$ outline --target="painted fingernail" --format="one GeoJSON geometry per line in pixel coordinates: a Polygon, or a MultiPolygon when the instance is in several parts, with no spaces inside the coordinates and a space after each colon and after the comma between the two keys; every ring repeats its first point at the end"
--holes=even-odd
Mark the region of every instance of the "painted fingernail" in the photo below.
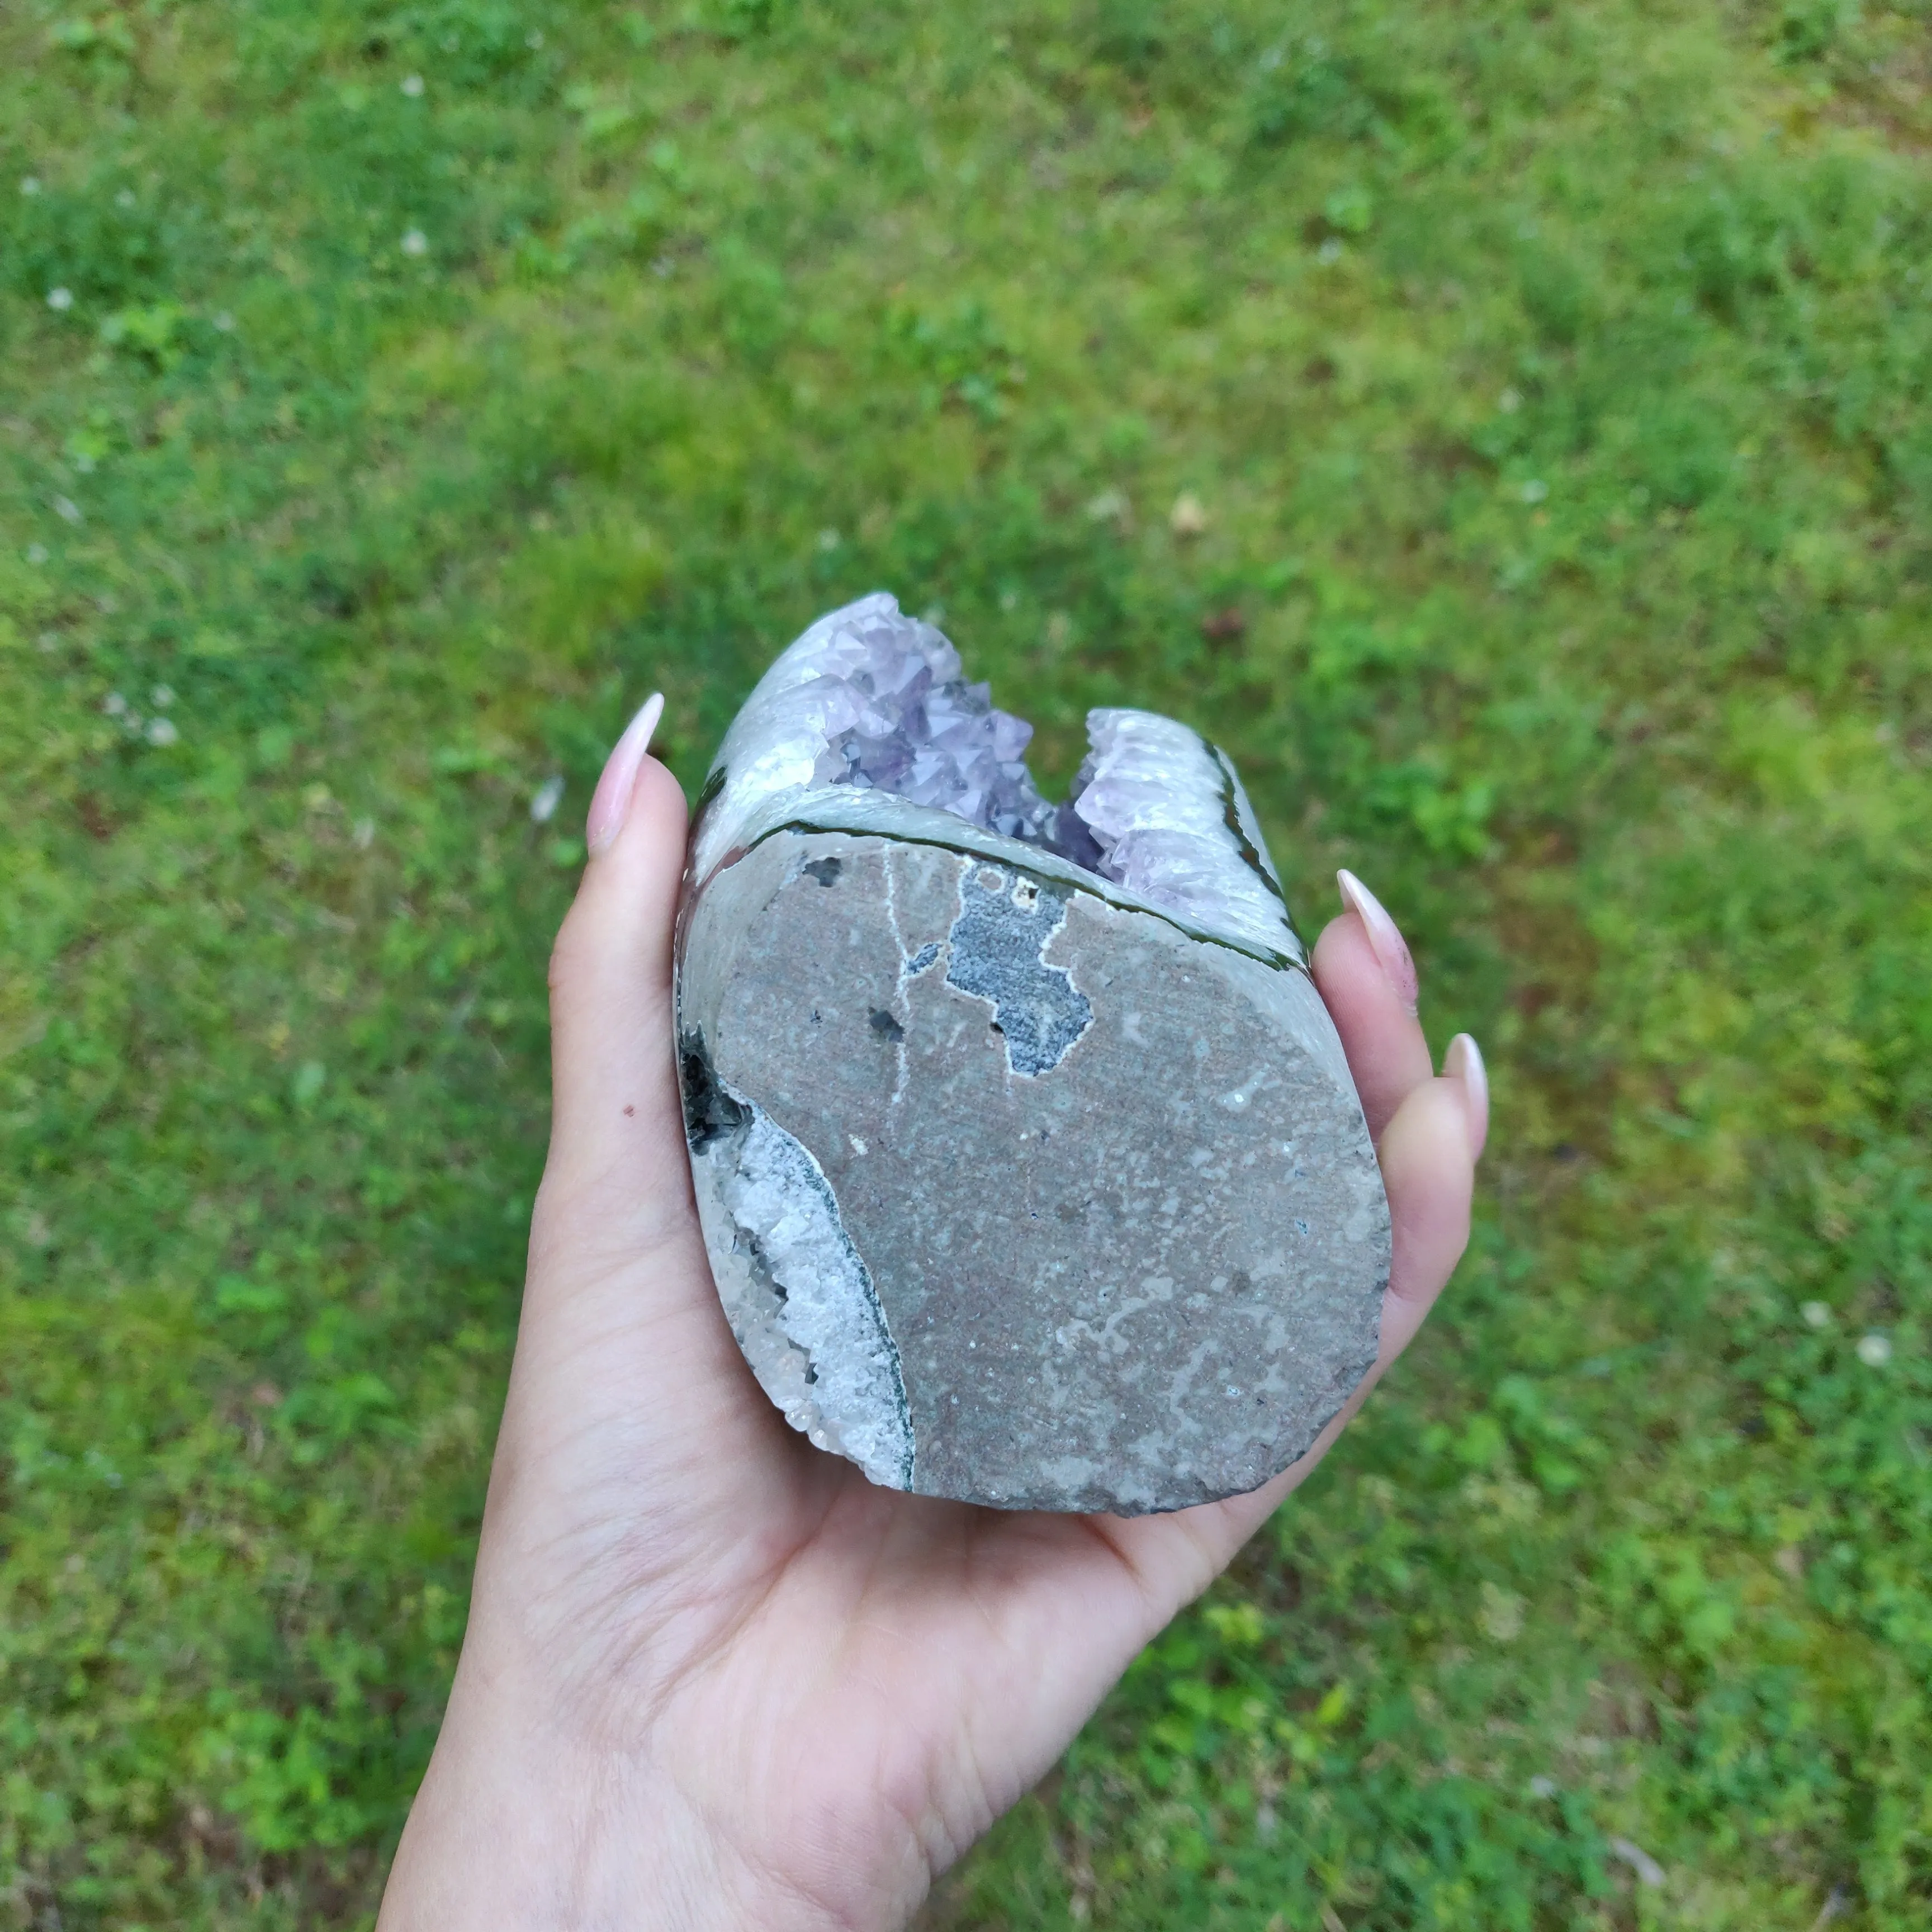
{"type": "Polygon", "coordinates": [[[1468,1114],[1473,1156],[1480,1156],[1486,1143],[1489,1120],[1489,1087],[1485,1064],[1477,1042],[1468,1034],[1461,1034],[1453,1040],[1444,1057],[1444,1074],[1462,1084],[1468,1114]]]}
{"type": "Polygon", "coordinates": [[[1362,920],[1372,947],[1389,981],[1409,1014],[1415,1014],[1419,989],[1418,975],[1410,952],[1396,926],[1382,904],[1355,875],[1345,869],[1337,872],[1337,883],[1346,904],[1362,920]]]}
{"type": "Polygon", "coordinates": [[[628,814],[638,772],[664,706],[662,692],[647,698],[614,748],[598,783],[586,816],[586,833],[589,852],[594,856],[607,849],[620,832],[628,814]]]}

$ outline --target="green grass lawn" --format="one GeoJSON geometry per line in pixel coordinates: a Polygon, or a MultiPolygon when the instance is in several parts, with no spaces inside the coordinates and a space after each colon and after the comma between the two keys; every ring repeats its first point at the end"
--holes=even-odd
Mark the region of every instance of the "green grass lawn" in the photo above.
{"type": "Polygon", "coordinates": [[[154,0],[87,13],[22,0],[0,21],[0,1926],[97,1928],[366,1926],[452,1669],[546,1126],[544,965],[602,750],[647,691],[668,692],[663,751],[691,787],[762,663],[816,611],[874,586],[934,609],[1004,700],[1036,718],[1044,778],[1070,776],[1089,704],[1140,702],[1198,722],[1240,761],[1310,928],[1334,910],[1334,868],[1357,868],[1406,923],[1436,1046],[1467,1025],[1490,1049],[1497,1108],[1474,1244],[1432,1328],[1322,1474],[1140,1663],[1048,1781],[934,1901],[935,1929],[1895,1928],[1932,1924],[1932,16],[1926,2],[986,0],[708,0],[632,12],[546,0],[154,0]]]}

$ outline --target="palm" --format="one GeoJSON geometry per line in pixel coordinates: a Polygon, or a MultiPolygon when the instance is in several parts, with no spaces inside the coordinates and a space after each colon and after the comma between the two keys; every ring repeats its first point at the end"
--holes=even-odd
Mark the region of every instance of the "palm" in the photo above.
{"type": "MultiPolygon", "coordinates": [[[[1045,1769],[1140,1646],[1212,1579],[1271,1507],[1311,1468],[1344,1418],[1297,1467],[1257,1494],[1168,1516],[1130,1520],[1003,1513],[884,1491],[791,1432],[756,1388],[716,1302],[690,1193],[670,1049],[669,934],[682,840],[682,800],[661,768],[646,765],[625,838],[596,866],[560,941],[554,977],[557,1102],[550,1161],[536,1215],[524,1318],[492,1483],[469,1645],[537,1674],[560,1723],[587,1727],[621,1762],[648,1760],[745,1874],[779,1875],[805,1923],[892,1924],[939,1870],[1045,1769]]],[[[1384,1318],[1383,1362],[1399,1352],[1461,1250],[1472,1150],[1460,1089],[1431,1078],[1426,1050],[1352,919],[1324,934],[1316,965],[1380,1141],[1396,1229],[1395,1277],[1384,1318]]]]}
{"type": "Polygon", "coordinates": [[[811,1890],[838,1922],[872,1922],[974,1838],[1040,1773],[1138,1647],[1217,1571],[1266,1507],[1256,1499],[1142,1520],[999,1513],[883,1490],[790,1432],[755,1388],[716,1310],[693,1221],[679,1242],[687,1293],[668,1298],[644,1268],[614,1274],[577,1305],[688,1304],[706,1315],[704,1337],[666,1335],[664,1316],[586,1322],[570,1430],[548,1453],[491,1556],[553,1581],[540,1594],[546,1646],[573,1696],[610,1720],[699,1741],[677,1768],[686,1799],[742,1830],[745,1849],[788,1869],[820,1871],[811,1890]],[[664,1385],[667,1353],[691,1348],[700,1368],[674,1406],[660,1409],[639,1391],[664,1385]],[[884,1815],[898,1839],[881,1868],[877,1820],[884,1815]]]}

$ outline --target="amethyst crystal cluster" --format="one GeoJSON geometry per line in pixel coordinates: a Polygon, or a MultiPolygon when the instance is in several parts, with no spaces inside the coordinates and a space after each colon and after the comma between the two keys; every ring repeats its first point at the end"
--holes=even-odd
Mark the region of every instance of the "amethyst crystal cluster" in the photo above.
{"type": "Polygon", "coordinates": [[[940,808],[1006,836],[1052,844],[1059,814],[1039,795],[1023,758],[1033,728],[992,705],[989,685],[966,683],[957,650],[933,625],[902,615],[890,597],[875,595],[850,608],[818,656],[819,683],[805,694],[823,702],[826,746],[814,765],[815,782],[881,790],[914,804],[940,808]]]}
{"type": "Polygon", "coordinates": [[[722,1303],[753,1373],[796,1427],[883,1484],[1002,1507],[1136,1511],[1177,1508],[1255,1487],[1304,1451],[1373,1361],[1390,1241],[1388,1208],[1358,1099],[1245,794],[1226,755],[1175,720],[1126,708],[1089,714],[1089,754],[1064,804],[1043,799],[1024,761],[1031,728],[995,706],[940,632],[878,594],[823,617],[776,661],[727,734],[694,828],[676,955],[680,1062],[696,1195],[722,1303]]]}
{"type": "Polygon", "coordinates": [[[878,592],[820,620],[774,664],[734,725],[715,769],[730,801],[706,830],[734,818],[732,792],[848,786],[950,813],[987,831],[1036,846],[1168,909],[1298,961],[1303,957],[1251,808],[1228,760],[1187,727],[1146,711],[1102,707],[1088,714],[1089,751],[1066,802],[1057,807],[1041,797],[1024,759],[1033,727],[992,705],[988,685],[966,682],[957,650],[933,625],[902,614],[891,596],[878,592]]]}

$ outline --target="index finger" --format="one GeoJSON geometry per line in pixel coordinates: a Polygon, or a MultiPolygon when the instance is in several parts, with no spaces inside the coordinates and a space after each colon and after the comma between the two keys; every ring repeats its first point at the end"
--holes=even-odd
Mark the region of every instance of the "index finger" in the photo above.
{"type": "Polygon", "coordinates": [[[1388,913],[1351,873],[1338,874],[1348,908],[1323,930],[1311,959],[1313,978],[1335,1023],[1362,1102],[1371,1137],[1378,1142],[1403,1101],[1434,1072],[1427,1045],[1415,1013],[1416,978],[1407,946],[1388,913]]]}

